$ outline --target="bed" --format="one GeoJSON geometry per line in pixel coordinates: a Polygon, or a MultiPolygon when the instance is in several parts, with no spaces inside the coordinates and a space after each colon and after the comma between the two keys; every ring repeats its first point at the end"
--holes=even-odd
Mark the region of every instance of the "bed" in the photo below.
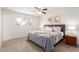
{"type": "Polygon", "coordinates": [[[55,30],[54,28],[55,32],[54,30],[53,32],[53,28],[52,31],[43,30],[41,31],[34,31],[29,33],[28,36],[28,40],[29,40],[35,43],[41,47],[43,48],[43,50],[48,52],[53,50],[54,49],[54,45],[58,43],[60,40],[64,38],[65,32],[65,26],[63,25],[47,25],[43,26],[46,28],[46,27],[50,28],[49,27],[51,28],[56,27],[61,27],[61,30],[60,31],[56,31],[56,28],[55,30]],[[63,30],[62,31],[62,29],[63,29],[63,30]]]}

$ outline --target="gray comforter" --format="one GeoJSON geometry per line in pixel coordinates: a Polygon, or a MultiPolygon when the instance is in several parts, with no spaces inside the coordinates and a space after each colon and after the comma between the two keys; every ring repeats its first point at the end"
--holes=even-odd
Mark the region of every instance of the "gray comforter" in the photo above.
{"type": "Polygon", "coordinates": [[[48,52],[53,50],[56,38],[55,36],[47,36],[39,35],[35,33],[29,33],[28,36],[28,40],[31,40],[32,41],[44,49],[44,51],[48,52]]]}
{"type": "Polygon", "coordinates": [[[46,52],[53,50],[54,49],[54,45],[60,41],[63,37],[62,33],[61,35],[62,32],[43,32],[45,31],[39,32],[40,31],[36,32],[30,32],[28,35],[28,40],[31,40],[32,41],[44,49],[44,51],[48,51],[46,52]]]}

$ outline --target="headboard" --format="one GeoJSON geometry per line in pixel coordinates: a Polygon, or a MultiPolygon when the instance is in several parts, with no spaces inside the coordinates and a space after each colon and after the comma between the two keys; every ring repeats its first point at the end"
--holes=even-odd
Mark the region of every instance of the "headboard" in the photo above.
{"type": "MultiPolygon", "coordinates": [[[[64,34],[65,37],[65,24],[59,24],[61,25],[58,24],[56,25],[44,25],[44,27],[51,27],[56,26],[54,27],[58,26],[61,27],[61,30],[64,34]]],[[[63,36],[63,38],[64,38],[64,37],[63,36]]]]}

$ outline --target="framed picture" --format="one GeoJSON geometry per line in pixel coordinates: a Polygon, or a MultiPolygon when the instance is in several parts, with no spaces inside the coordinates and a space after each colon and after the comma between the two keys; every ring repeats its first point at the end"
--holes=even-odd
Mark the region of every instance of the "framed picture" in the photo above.
{"type": "Polygon", "coordinates": [[[60,17],[61,16],[52,16],[48,18],[49,23],[54,24],[60,24],[60,20],[61,22],[60,17]]]}

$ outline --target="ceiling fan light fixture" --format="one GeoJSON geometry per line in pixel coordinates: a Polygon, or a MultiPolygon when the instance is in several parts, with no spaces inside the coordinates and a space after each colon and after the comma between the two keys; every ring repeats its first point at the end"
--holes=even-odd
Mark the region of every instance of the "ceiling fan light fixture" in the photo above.
{"type": "Polygon", "coordinates": [[[36,9],[35,13],[38,14],[42,15],[43,14],[47,14],[47,11],[48,9],[44,7],[33,7],[36,9]]]}
{"type": "Polygon", "coordinates": [[[35,15],[42,15],[42,13],[40,12],[35,12],[35,15]]]}

